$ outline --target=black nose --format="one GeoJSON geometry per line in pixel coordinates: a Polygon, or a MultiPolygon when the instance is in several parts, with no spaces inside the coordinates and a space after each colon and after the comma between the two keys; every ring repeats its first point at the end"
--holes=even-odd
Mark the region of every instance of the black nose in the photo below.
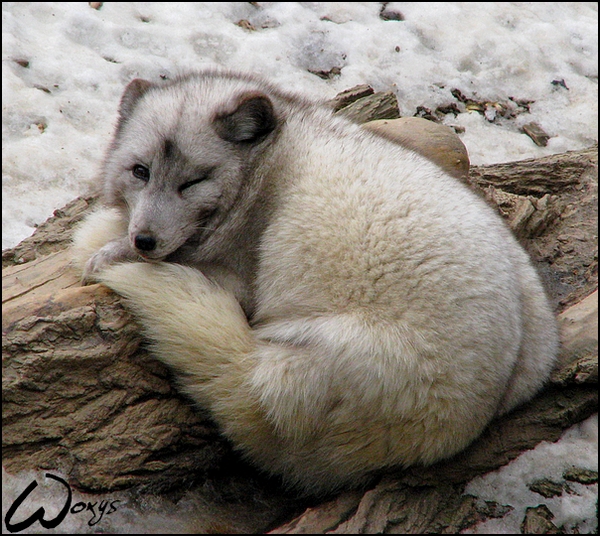
{"type": "Polygon", "coordinates": [[[139,234],[135,238],[134,243],[137,250],[144,251],[153,251],[156,247],[156,241],[154,237],[150,235],[139,234]]]}

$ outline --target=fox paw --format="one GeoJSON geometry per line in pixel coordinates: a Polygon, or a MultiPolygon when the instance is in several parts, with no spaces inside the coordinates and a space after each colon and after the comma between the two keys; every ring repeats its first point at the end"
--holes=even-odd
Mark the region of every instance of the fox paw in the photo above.
{"type": "Polygon", "coordinates": [[[121,240],[116,240],[110,242],[101,248],[95,253],[91,257],[86,263],[83,269],[82,278],[82,284],[86,285],[92,283],[101,281],[99,274],[110,266],[122,262],[135,260],[135,256],[131,252],[128,242],[121,240]]]}

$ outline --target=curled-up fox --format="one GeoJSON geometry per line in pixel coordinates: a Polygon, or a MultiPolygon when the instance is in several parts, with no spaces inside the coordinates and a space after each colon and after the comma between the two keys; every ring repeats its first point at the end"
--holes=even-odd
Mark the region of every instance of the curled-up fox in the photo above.
{"type": "Polygon", "coordinates": [[[74,258],[86,281],[101,281],[123,296],[139,319],[157,357],[175,370],[185,392],[211,413],[225,435],[254,464],[284,479],[291,486],[317,495],[360,485],[385,468],[430,464],[461,451],[477,437],[491,420],[533,397],[548,378],[557,353],[558,339],[555,319],[535,269],[500,217],[473,192],[426,158],[332,114],[332,110],[282,90],[255,76],[211,69],[157,84],[135,79],[127,86],[121,101],[117,128],[103,167],[104,207],[85,220],[74,239],[74,258]]]}

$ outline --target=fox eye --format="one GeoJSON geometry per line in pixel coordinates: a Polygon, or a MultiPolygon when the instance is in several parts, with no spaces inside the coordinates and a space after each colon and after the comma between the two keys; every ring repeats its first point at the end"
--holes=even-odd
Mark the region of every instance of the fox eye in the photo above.
{"type": "Polygon", "coordinates": [[[147,183],[150,177],[150,171],[147,167],[137,164],[139,165],[135,165],[132,169],[132,173],[134,177],[141,180],[147,183]]]}
{"type": "Polygon", "coordinates": [[[181,185],[178,190],[179,192],[180,193],[194,185],[199,183],[202,182],[208,178],[208,176],[206,175],[191,181],[189,181],[181,185]]]}

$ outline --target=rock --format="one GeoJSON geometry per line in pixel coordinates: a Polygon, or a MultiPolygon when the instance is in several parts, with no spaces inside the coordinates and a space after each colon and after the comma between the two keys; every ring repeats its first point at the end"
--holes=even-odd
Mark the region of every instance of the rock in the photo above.
{"type": "Polygon", "coordinates": [[[546,498],[549,498],[561,495],[566,491],[570,491],[570,489],[565,483],[555,482],[546,478],[544,479],[536,480],[528,486],[530,490],[541,495],[546,498]]]}
{"type": "Polygon", "coordinates": [[[554,516],[550,510],[545,505],[541,505],[537,507],[527,508],[525,517],[521,525],[521,534],[558,534],[562,532],[551,522],[554,516]]]}
{"type": "Polygon", "coordinates": [[[386,119],[371,121],[362,126],[421,154],[437,164],[454,177],[464,180],[468,177],[470,164],[467,149],[452,128],[425,119],[414,117],[405,117],[391,120],[386,119]]]}
{"type": "Polygon", "coordinates": [[[325,80],[327,80],[340,75],[342,68],[337,66],[335,66],[330,69],[326,70],[314,70],[308,69],[308,72],[317,76],[325,80]]]}
{"type": "Polygon", "coordinates": [[[567,471],[562,475],[565,480],[576,482],[583,484],[592,484],[598,482],[598,471],[586,469],[575,467],[567,471]]]}
{"type": "Polygon", "coordinates": [[[235,23],[235,24],[243,29],[250,31],[256,31],[256,29],[254,25],[247,20],[246,19],[242,19],[235,23]]]}
{"type": "Polygon", "coordinates": [[[405,19],[404,15],[401,12],[387,8],[388,2],[382,2],[381,5],[379,16],[382,20],[387,21],[404,21],[405,19]]]}
{"type": "Polygon", "coordinates": [[[550,137],[541,127],[540,125],[534,122],[526,124],[522,127],[523,132],[533,140],[536,145],[543,147],[547,146],[548,141],[550,137]]]}

